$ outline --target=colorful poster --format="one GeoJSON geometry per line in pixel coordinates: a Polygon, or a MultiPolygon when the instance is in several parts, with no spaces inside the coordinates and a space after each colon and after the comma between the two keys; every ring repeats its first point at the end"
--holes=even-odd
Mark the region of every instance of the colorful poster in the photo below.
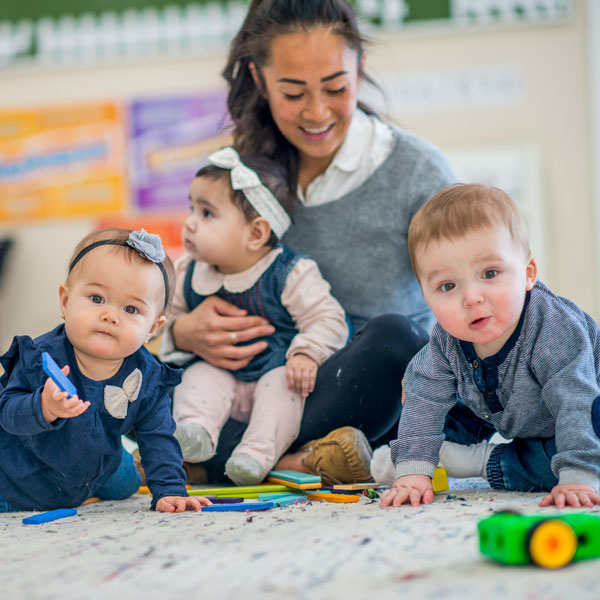
{"type": "Polygon", "coordinates": [[[92,216],[122,212],[126,203],[125,160],[125,129],[120,108],[113,102],[9,111],[0,111],[0,221],[18,221],[40,218],[92,216]]]}
{"type": "Polygon", "coordinates": [[[130,134],[130,175],[132,190],[131,194],[133,202],[140,210],[178,211],[187,208],[190,182],[199,168],[206,164],[206,156],[231,141],[227,131],[225,91],[198,96],[154,99],[137,101],[131,104],[129,112],[130,134]]]}

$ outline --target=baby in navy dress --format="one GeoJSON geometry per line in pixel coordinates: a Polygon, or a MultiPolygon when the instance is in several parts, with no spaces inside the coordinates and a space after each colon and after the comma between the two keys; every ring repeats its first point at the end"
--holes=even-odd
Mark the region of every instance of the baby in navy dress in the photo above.
{"type": "Polygon", "coordinates": [[[92,496],[114,500],[127,498],[138,489],[141,479],[130,454],[122,448],[121,435],[135,430],[148,486],[152,494],[152,508],[164,512],[180,512],[210,504],[206,498],[188,496],[181,449],[173,434],[175,427],[170,411],[169,391],[181,381],[181,372],[159,363],[142,345],[162,326],[173,293],[174,273],[171,261],[165,254],[159,236],[140,231],[108,229],[90,233],[76,246],[65,283],[58,288],[64,324],[34,339],[27,336],[15,337],[10,348],[0,359],[5,371],[0,381],[0,511],[41,510],[77,506],[92,496]],[[42,370],[42,352],[49,352],[75,386],[79,394],[68,397],[42,370]]]}

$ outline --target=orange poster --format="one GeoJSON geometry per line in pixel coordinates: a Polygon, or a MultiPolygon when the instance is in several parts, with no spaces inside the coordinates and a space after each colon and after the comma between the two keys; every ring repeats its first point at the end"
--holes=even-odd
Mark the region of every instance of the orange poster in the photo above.
{"type": "Polygon", "coordinates": [[[0,221],[19,221],[60,217],[93,216],[121,213],[126,205],[127,184],[125,176],[126,154],[125,130],[121,108],[115,103],[94,103],[89,104],[8,111],[0,111],[0,221]]]}

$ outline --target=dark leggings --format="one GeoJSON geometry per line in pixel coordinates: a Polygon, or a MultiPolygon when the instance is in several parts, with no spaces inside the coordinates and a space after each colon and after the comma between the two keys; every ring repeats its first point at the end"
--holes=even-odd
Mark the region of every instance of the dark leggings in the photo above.
{"type": "MultiPolygon", "coordinates": [[[[292,452],[307,442],[324,436],[333,430],[343,426],[352,426],[363,431],[374,448],[395,439],[401,410],[401,383],[407,363],[428,340],[426,332],[412,321],[400,315],[386,314],[374,318],[366,323],[346,346],[332,356],[319,368],[314,392],[307,399],[298,437],[290,448],[292,452]]],[[[210,480],[216,482],[226,480],[224,467],[234,448],[240,441],[247,424],[230,419],[222,429],[215,456],[204,464],[210,480]]]]}

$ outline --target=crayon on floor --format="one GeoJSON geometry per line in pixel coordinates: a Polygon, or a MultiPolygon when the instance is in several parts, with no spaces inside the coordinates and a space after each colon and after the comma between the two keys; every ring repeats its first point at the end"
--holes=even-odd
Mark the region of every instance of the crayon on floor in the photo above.
{"type": "Polygon", "coordinates": [[[205,496],[214,504],[235,504],[244,502],[244,498],[240,497],[231,497],[205,496]]]}
{"type": "Polygon", "coordinates": [[[256,503],[225,504],[218,504],[210,506],[203,506],[201,510],[204,512],[219,512],[255,510],[266,510],[274,507],[273,502],[260,502],[256,503]]]}
{"type": "Polygon", "coordinates": [[[304,490],[311,489],[317,489],[321,487],[320,478],[318,482],[301,483],[297,483],[290,480],[277,478],[277,477],[267,476],[267,482],[274,484],[282,484],[292,488],[304,490]]]}
{"type": "Polygon", "coordinates": [[[377,488],[379,484],[374,481],[369,482],[358,483],[346,484],[336,484],[330,487],[337,491],[361,491],[364,489],[373,488],[377,488]]]}
{"type": "Polygon", "coordinates": [[[436,467],[434,473],[432,480],[432,486],[434,493],[445,491],[449,489],[449,485],[445,468],[441,467],[436,467]]]}
{"type": "Polygon", "coordinates": [[[196,488],[188,490],[188,495],[214,495],[221,496],[225,495],[236,496],[241,496],[246,493],[255,493],[258,495],[259,493],[280,492],[294,492],[297,491],[285,485],[275,484],[258,484],[260,485],[246,486],[234,486],[207,488],[196,488]]]}
{"type": "Polygon", "coordinates": [[[307,499],[312,500],[331,502],[342,503],[347,503],[358,502],[361,498],[357,495],[342,494],[338,494],[327,492],[307,492],[306,495],[307,499]]]}
{"type": "Polygon", "coordinates": [[[24,518],[22,522],[25,524],[39,524],[63,518],[71,516],[77,514],[77,510],[69,508],[67,509],[58,509],[34,515],[24,518]]]}
{"type": "Polygon", "coordinates": [[[314,483],[321,483],[321,477],[317,475],[309,474],[291,470],[272,470],[268,473],[268,477],[272,477],[288,481],[299,484],[314,483]]]}

